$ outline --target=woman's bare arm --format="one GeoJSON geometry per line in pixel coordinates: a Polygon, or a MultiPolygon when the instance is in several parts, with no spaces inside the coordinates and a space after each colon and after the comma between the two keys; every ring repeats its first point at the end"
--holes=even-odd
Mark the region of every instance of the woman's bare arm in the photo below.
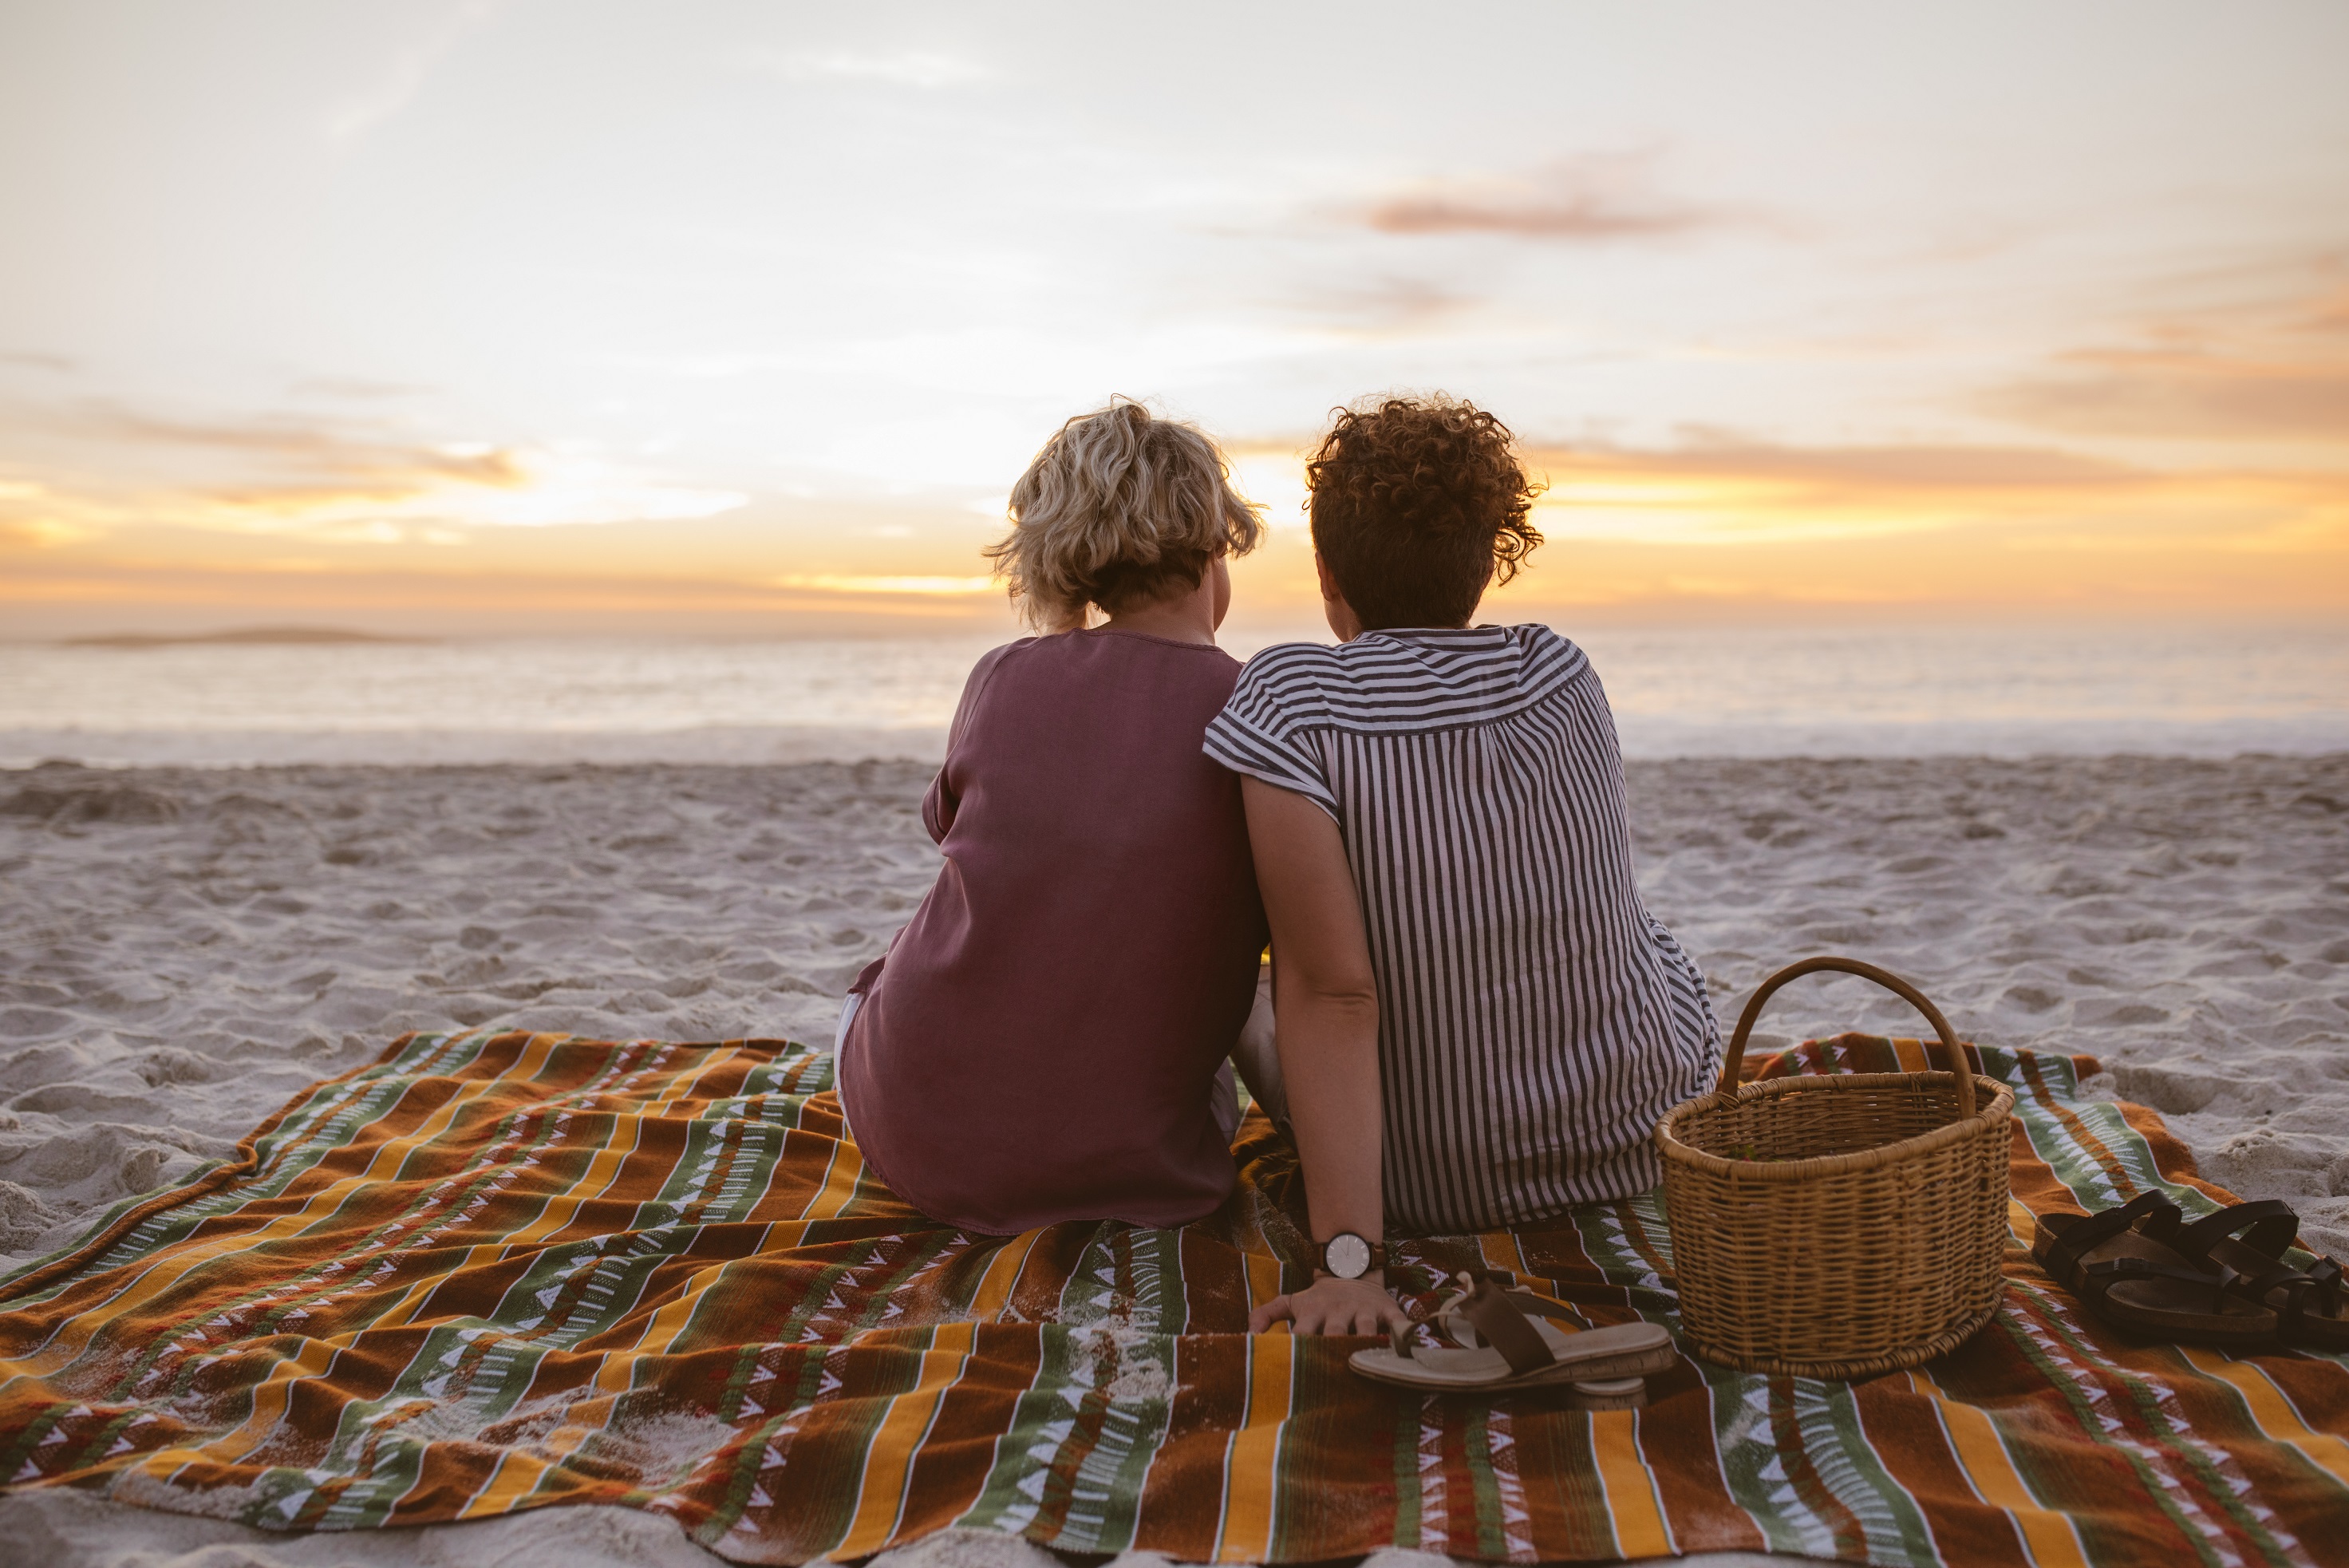
{"type": "MultiPolygon", "coordinates": [[[[1382,1235],[1381,1085],[1378,1060],[1378,1002],[1357,893],[1337,824],[1303,795],[1246,777],[1243,792],[1257,877],[1272,934],[1277,1041],[1290,1117],[1303,1165],[1314,1242],[1350,1231],[1375,1243],[1382,1235]]],[[[1319,1278],[1308,1290],[1267,1302],[1251,1315],[1251,1333],[1288,1319],[1302,1333],[1379,1334],[1406,1319],[1376,1272],[1360,1281],[1319,1278]]]]}

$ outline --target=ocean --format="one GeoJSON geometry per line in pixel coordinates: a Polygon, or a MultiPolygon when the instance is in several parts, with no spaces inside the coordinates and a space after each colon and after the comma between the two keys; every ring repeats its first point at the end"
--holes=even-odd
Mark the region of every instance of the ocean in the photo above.
{"type": "MultiPolygon", "coordinates": [[[[0,767],[66,759],[91,765],[617,762],[778,762],[888,756],[936,759],[968,668],[995,638],[762,642],[570,639],[300,645],[187,643],[140,648],[0,644],[0,767]]],[[[2126,753],[2209,755],[2349,751],[2349,628],[2301,625],[1598,629],[1578,635],[1604,678],[1628,757],[2126,753]]],[[[1302,633],[1226,636],[1239,656],[1302,633]]]]}

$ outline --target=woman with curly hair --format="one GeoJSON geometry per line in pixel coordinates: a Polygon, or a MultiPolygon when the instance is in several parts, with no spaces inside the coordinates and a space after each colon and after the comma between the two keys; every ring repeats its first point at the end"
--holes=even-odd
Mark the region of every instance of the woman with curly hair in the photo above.
{"type": "Polygon", "coordinates": [[[1201,735],[1231,694],[1241,667],[1214,641],[1231,594],[1225,560],[1257,545],[1261,521],[1230,486],[1224,457],[1202,432],[1124,400],[1069,422],[1047,442],[1009,497],[1013,528],[989,553],[1039,635],[988,652],[970,674],[922,815],[944,858],[935,885],[885,956],[860,975],[843,1009],[837,1052],[841,1104],[865,1160],[897,1195],[939,1220],[999,1235],[1079,1218],[1174,1226],[1212,1213],[1234,1187],[1230,1136],[1238,1116],[1226,1057],[1254,1003],[1265,932],[1237,778],[1202,755],[1201,735]]]}
{"type": "Polygon", "coordinates": [[[1273,934],[1275,1059],[1240,1062],[1260,1100],[1295,1136],[1321,1267],[1309,1288],[1258,1308],[1255,1328],[1289,1319],[1300,1332],[1375,1333],[1403,1321],[1381,1279],[1383,1235],[1471,1232],[1539,1220],[1578,1203],[1629,1196],[1660,1179],[1649,1136],[1663,1110],[1709,1083],[1720,1045],[1702,973],[1641,902],[1634,878],[1619,746],[1604,691],[1583,650],[1542,625],[1469,625],[1488,584],[1511,579],[1540,539],[1528,516],[1535,494],[1504,424],[1470,404],[1439,396],[1340,411],[1309,466],[1311,524],[1326,616],[1340,644],[1276,646],[1252,659],[1206,738],[1206,753],[1239,774],[1259,885],[1273,934]]]}

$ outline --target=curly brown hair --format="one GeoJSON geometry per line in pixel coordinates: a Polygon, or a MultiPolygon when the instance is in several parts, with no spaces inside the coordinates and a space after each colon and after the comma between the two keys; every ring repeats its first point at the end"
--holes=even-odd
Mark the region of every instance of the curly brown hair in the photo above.
{"type": "Polygon", "coordinates": [[[1544,486],[1529,479],[1514,449],[1512,433],[1496,417],[1464,401],[1438,393],[1424,399],[1386,398],[1366,410],[1340,410],[1307,466],[1313,541],[1364,629],[1464,626],[1491,581],[1511,581],[1542,536],[1529,521],[1530,505],[1544,486]]]}

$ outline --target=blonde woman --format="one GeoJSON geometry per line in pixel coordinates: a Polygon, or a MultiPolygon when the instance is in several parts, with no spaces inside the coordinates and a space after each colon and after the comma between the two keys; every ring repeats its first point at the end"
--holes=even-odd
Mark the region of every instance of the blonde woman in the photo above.
{"type": "Polygon", "coordinates": [[[1217,1209],[1233,1186],[1231,1083],[1223,1064],[1252,1008],[1265,934],[1237,777],[1202,753],[1204,732],[1232,694],[1241,666],[1214,642],[1230,597],[1226,559],[1255,547],[1262,524],[1230,485],[1223,455],[1199,431],[1124,400],[1068,422],[1044,447],[1011,494],[1012,531],[988,552],[1030,622],[1043,632],[988,653],[969,676],[923,817],[945,860],[935,886],[886,954],[861,975],[843,1012],[838,1093],[864,1158],[899,1196],[936,1219],[973,1231],[1008,1234],[1066,1220],[1117,1220],[1154,1226],[1193,1221],[1217,1209]]]}

